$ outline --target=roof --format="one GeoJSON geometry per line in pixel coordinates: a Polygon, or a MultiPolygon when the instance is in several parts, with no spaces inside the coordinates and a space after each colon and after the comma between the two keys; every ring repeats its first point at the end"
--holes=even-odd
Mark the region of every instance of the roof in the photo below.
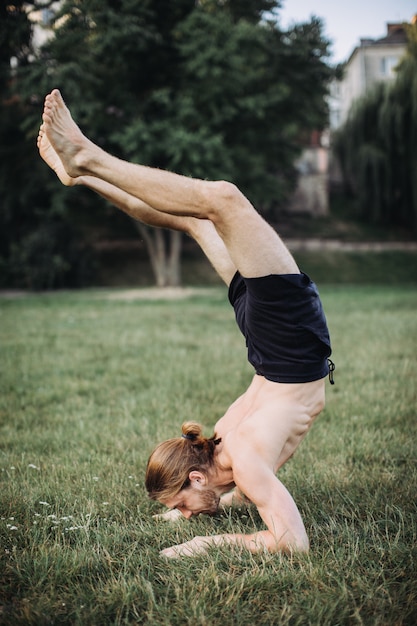
{"type": "Polygon", "coordinates": [[[366,38],[360,38],[360,45],[355,47],[346,63],[349,63],[357,51],[364,48],[378,46],[403,45],[405,46],[407,42],[407,35],[405,25],[407,23],[387,23],[387,34],[383,37],[378,39],[366,38]]]}
{"type": "Polygon", "coordinates": [[[385,44],[407,44],[407,34],[405,28],[404,23],[394,24],[390,22],[387,26],[387,34],[385,37],[375,40],[374,41],[374,45],[385,44]]]}

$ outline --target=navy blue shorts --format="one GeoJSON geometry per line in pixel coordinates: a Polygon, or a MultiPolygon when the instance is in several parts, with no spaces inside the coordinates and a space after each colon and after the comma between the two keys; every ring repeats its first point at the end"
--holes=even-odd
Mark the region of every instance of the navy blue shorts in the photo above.
{"type": "Polygon", "coordinates": [[[329,374],[328,358],[331,353],[330,339],[325,316],[316,286],[306,274],[270,275],[258,278],[244,278],[237,272],[232,280],[229,289],[229,299],[234,309],[237,323],[246,340],[248,359],[257,373],[274,382],[289,383],[307,382],[321,379],[329,374]]]}

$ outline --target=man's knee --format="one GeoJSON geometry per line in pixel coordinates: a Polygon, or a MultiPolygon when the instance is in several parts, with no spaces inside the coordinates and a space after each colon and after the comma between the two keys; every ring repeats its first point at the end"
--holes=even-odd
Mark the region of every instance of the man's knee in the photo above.
{"type": "Polygon", "coordinates": [[[204,184],[203,196],[208,219],[216,223],[222,221],[226,218],[228,219],[233,218],[236,211],[236,217],[242,217],[241,211],[246,207],[247,208],[251,206],[249,202],[235,184],[225,181],[209,181],[204,184]]]}

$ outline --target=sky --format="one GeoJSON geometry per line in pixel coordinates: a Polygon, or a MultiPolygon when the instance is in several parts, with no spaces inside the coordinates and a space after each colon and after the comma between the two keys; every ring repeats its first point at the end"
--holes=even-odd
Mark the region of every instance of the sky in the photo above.
{"type": "Polygon", "coordinates": [[[377,39],[386,35],[386,23],[406,21],[410,22],[413,15],[417,13],[417,0],[282,0],[282,7],[278,12],[280,24],[285,28],[295,22],[308,21],[312,15],[319,17],[324,21],[324,33],[328,39],[332,40],[332,56],[330,60],[335,63],[346,61],[354,49],[359,43],[360,38],[368,37],[377,39]]]}

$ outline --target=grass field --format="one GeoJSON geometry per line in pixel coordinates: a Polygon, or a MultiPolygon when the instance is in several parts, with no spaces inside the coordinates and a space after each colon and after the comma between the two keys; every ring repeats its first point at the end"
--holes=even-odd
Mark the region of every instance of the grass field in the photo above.
{"type": "Polygon", "coordinates": [[[163,561],[158,550],[196,535],[263,528],[255,509],[235,509],[212,518],[200,517],[172,527],[151,519],[162,507],[147,499],[142,482],[148,453],[159,440],[179,434],[182,421],[193,418],[203,423],[208,434],[217,418],[250,381],[251,370],[223,288],[214,287],[185,298],[157,299],[116,291],[91,291],[27,296],[0,300],[0,548],[0,624],[7,626],[61,624],[83,626],[122,624],[229,626],[234,625],[324,626],[355,625],[414,626],[417,622],[417,450],[417,289],[413,287],[323,286],[321,291],[333,340],[336,386],[327,388],[327,407],[293,459],[281,470],[280,477],[293,494],[303,514],[311,542],[311,554],[291,558],[267,554],[251,555],[232,548],[217,549],[200,558],[163,561]]]}

